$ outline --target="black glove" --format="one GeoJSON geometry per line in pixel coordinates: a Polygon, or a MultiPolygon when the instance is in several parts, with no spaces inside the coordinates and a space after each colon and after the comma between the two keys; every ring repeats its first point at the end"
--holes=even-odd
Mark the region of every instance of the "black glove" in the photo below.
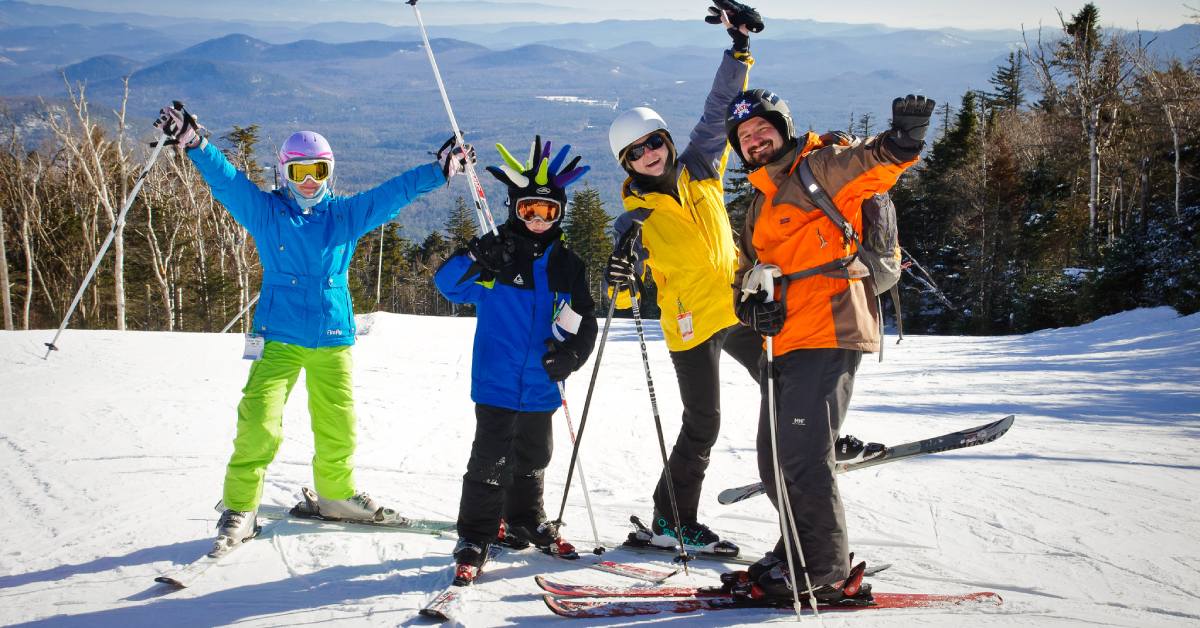
{"type": "Polygon", "coordinates": [[[751,32],[758,33],[764,29],[764,24],[758,11],[751,7],[732,0],[712,0],[714,6],[708,9],[710,15],[705,18],[706,22],[712,24],[722,24],[721,12],[726,13],[733,28],[732,30],[737,30],[744,26],[751,32]]]}
{"type": "Polygon", "coordinates": [[[901,149],[919,150],[923,146],[924,140],[936,102],[923,96],[915,96],[910,94],[903,98],[895,98],[892,104],[892,122],[889,135],[901,149]]]}
{"type": "Polygon", "coordinates": [[[635,277],[635,262],[631,256],[623,256],[615,250],[608,260],[605,272],[605,277],[608,283],[613,289],[616,292],[629,288],[634,285],[635,277]]]}
{"type": "Polygon", "coordinates": [[[439,149],[436,153],[436,158],[441,167],[448,186],[451,178],[466,171],[468,160],[472,165],[477,162],[475,150],[471,144],[458,144],[455,136],[451,136],[439,149]]]}
{"type": "Polygon", "coordinates": [[[580,366],[579,354],[566,344],[553,339],[546,339],[547,352],[542,356],[542,364],[550,379],[556,382],[564,380],[580,366]]]}
{"type": "Polygon", "coordinates": [[[775,336],[782,330],[786,316],[786,312],[781,301],[764,301],[765,293],[760,291],[750,295],[745,301],[738,299],[735,305],[735,311],[738,318],[742,323],[750,327],[760,334],[766,336],[775,336]]]}
{"type": "Polygon", "coordinates": [[[178,144],[187,149],[194,148],[200,144],[202,138],[201,133],[205,129],[197,123],[196,118],[186,111],[182,102],[174,100],[172,106],[161,108],[159,117],[154,124],[168,139],[165,145],[173,145],[178,144]]]}
{"type": "Polygon", "coordinates": [[[481,236],[473,238],[467,243],[467,248],[472,258],[487,271],[494,273],[498,273],[512,262],[516,244],[502,234],[494,235],[490,231],[481,236]]]}

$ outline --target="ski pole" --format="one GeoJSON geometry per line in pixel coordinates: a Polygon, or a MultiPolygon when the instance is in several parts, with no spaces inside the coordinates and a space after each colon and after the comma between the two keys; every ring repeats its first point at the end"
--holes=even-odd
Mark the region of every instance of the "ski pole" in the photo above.
{"type": "Polygon", "coordinates": [[[589,414],[590,406],[606,341],[615,309],[615,293],[608,309],[600,341],[597,349],[595,361],[581,418],[578,435],[573,440],[573,448],[561,505],[555,522],[562,523],[574,471],[578,458],[579,450],[589,414]]]}
{"type": "MultiPolygon", "coordinates": [[[[606,550],[600,542],[589,491],[584,472],[582,459],[580,457],[577,461],[579,468],[579,477],[584,496],[585,503],[595,543],[594,553],[600,555],[606,550]]],[[[576,435],[568,406],[564,381],[557,382],[569,433],[573,446],[576,442],[576,435]]]]}
{"type": "MultiPolygon", "coordinates": [[[[653,383],[640,313],[639,300],[636,290],[636,286],[631,285],[630,292],[633,316],[648,388],[652,413],[654,419],[660,451],[664,466],[664,476],[669,498],[679,550],[679,557],[686,575],[688,574],[688,556],[685,545],[673,483],[661,420],[658,409],[655,391],[653,383]]],[[[632,229],[637,230],[641,228],[641,222],[635,220],[632,229]]]]}
{"type": "MultiPolygon", "coordinates": [[[[779,525],[789,570],[788,576],[793,596],[793,607],[798,617],[802,613],[793,560],[790,537],[794,535],[807,588],[810,605],[815,615],[820,616],[812,593],[813,589],[807,568],[788,495],[779,456],[776,401],[775,397],[773,336],[765,336],[767,379],[767,400],[776,493],[778,497],[777,511],[779,516],[779,525]]],[[[741,301],[745,301],[753,294],[761,291],[766,293],[765,301],[774,301],[774,279],[783,275],[777,265],[758,265],[743,278],[741,301]]]]}
{"type": "Polygon", "coordinates": [[[250,310],[259,299],[261,295],[261,292],[254,296],[246,306],[236,315],[229,322],[219,333],[225,333],[244,315],[250,310]]]}
{"type": "MultiPolygon", "coordinates": [[[[412,6],[433,72],[458,145],[464,145],[464,140],[451,106],[420,12],[417,6],[418,0],[407,0],[407,4],[412,6]]],[[[465,168],[476,207],[476,213],[482,230],[491,231],[493,235],[498,236],[498,232],[495,221],[490,211],[484,191],[473,164],[467,159],[465,168]]]]}
{"type": "MultiPolygon", "coordinates": [[[[58,350],[56,343],[68,324],[69,320],[80,301],[87,287],[90,283],[109,247],[113,241],[117,232],[124,224],[126,215],[138,195],[143,184],[149,172],[157,160],[169,136],[162,133],[151,154],[137,178],[114,222],[111,230],[106,238],[87,273],[83,282],[74,297],[53,339],[44,345],[48,347],[47,352],[43,359],[47,360],[52,351],[58,350]]],[[[173,106],[178,110],[183,110],[183,104],[177,100],[173,106]]]]}

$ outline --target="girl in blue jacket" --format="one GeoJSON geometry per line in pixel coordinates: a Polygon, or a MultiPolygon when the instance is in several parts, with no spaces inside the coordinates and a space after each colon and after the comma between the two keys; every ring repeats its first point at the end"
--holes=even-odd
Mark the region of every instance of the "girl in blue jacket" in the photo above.
{"type": "Polygon", "coordinates": [[[585,174],[589,167],[577,167],[579,156],[559,170],[570,149],[566,146],[550,161],[550,142],[543,145],[536,137],[526,164],[519,164],[503,146],[497,145],[507,165],[487,169],[508,187],[509,218],[497,231],[472,240],[466,249],[458,251],[438,269],[434,282],[448,300],[476,304],[477,324],[473,351],[471,397],[476,404],[476,432],[464,480],[457,526],[460,539],[455,549],[456,583],[468,583],[479,573],[491,543],[500,538],[516,546],[532,544],[560,553],[574,553],[574,548],[560,539],[555,522],[548,522],[543,507],[544,473],[552,454],[551,416],[562,403],[557,383],[584,364],[594,346],[597,327],[582,260],[562,243],[561,221],[566,207],[565,188],[585,174]]]}
{"type": "Polygon", "coordinates": [[[244,173],[235,169],[218,149],[201,136],[202,129],[189,114],[166,107],[156,125],[187,153],[211,189],[213,195],[254,238],[263,270],[261,292],[247,349],[254,359],[238,410],[237,434],[224,482],[223,499],[226,509],[219,520],[216,551],[253,537],[266,469],[281,445],[283,408],[301,369],[305,369],[315,449],[313,472],[317,497],[307,506],[325,518],[381,520],[398,516],[355,488],[352,460],[356,445],[350,346],[355,342],[355,320],[346,274],[359,238],[392,218],[414,198],[443,184],[474,158],[472,148],[446,145],[438,152],[439,163],[425,164],[400,175],[371,190],[352,196],[333,196],[330,183],[336,161],[324,137],[312,131],[295,132],[283,145],[278,156],[286,187],[264,193],[244,173]]]}

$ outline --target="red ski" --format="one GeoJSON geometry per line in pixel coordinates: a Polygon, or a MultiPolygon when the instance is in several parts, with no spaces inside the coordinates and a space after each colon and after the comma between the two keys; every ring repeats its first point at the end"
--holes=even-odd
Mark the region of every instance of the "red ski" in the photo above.
{"type": "MultiPolygon", "coordinates": [[[[613,600],[588,600],[572,598],[560,598],[547,594],[542,598],[552,612],[563,617],[576,618],[603,618],[651,615],[666,613],[680,614],[722,610],[751,609],[767,609],[778,612],[794,613],[790,603],[781,605],[736,599],[727,595],[708,597],[691,597],[683,599],[613,600]]],[[[994,592],[980,592],[952,595],[896,593],[878,593],[873,593],[874,603],[869,605],[817,604],[820,612],[838,612],[881,609],[922,608],[949,608],[984,605],[999,605],[1003,600],[994,592]]],[[[699,593],[698,589],[691,589],[694,594],[699,593]]]]}

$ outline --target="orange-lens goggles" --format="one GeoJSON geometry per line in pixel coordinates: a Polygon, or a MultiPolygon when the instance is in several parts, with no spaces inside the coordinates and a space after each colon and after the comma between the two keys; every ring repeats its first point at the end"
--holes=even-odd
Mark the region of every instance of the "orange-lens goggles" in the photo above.
{"type": "Polygon", "coordinates": [[[289,180],[296,183],[302,183],[306,178],[310,176],[317,182],[323,182],[329,177],[332,171],[332,164],[326,160],[315,160],[311,161],[302,161],[290,162],[286,164],[286,175],[289,180]]]}
{"type": "Polygon", "coordinates": [[[545,222],[553,222],[559,218],[561,211],[561,205],[556,201],[550,199],[540,198],[524,198],[517,201],[516,211],[517,217],[526,222],[538,218],[545,222]]]}

